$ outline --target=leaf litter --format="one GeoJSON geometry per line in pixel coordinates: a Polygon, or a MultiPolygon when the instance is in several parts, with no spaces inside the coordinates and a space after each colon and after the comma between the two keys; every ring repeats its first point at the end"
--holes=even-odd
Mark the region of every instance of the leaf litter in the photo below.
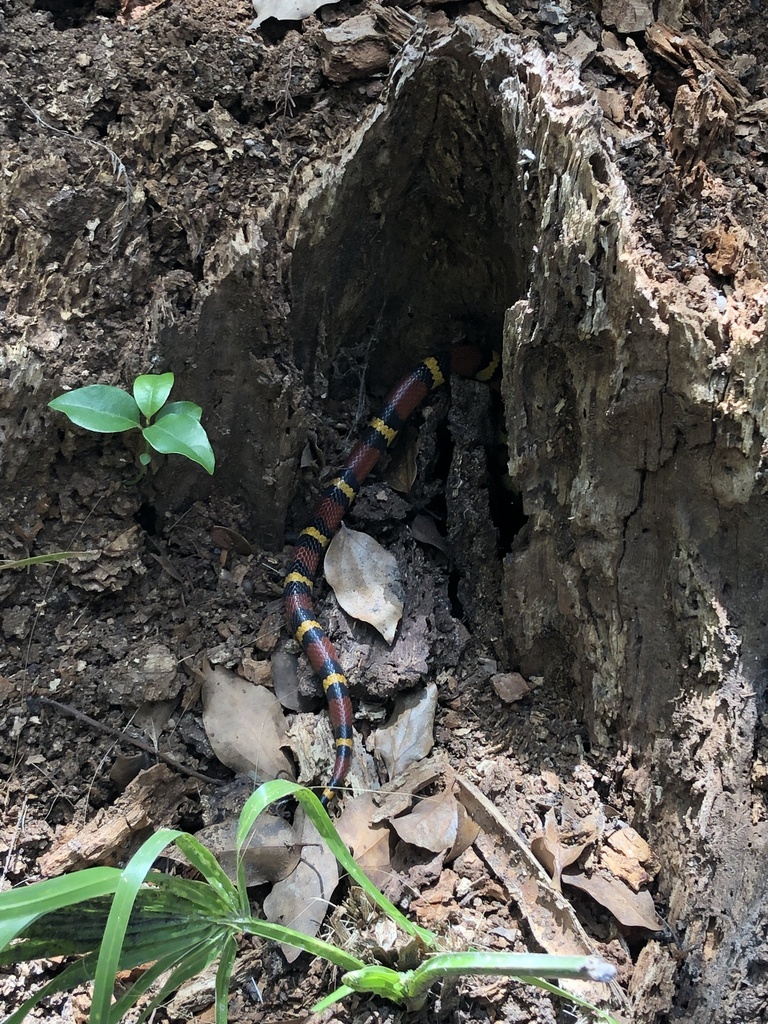
{"type": "Polygon", "coordinates": [[[211,745],[218,759],[234,771],[252,775],[261,781],[282,778],[294,780],[295,776],[293,766],[283,749],[286,745],[286,723],[274,693],[263,686],[252,684],[220,665],[213,666],[205,659],[202,664],[203,682],[203,723],[211,745]]]}
{"type": "Polygon", "coordinates": [[[393,643],[403,611],[403,584],[396,558],[373,538],[364,533],[347,528],[343,524],[327,550],[324,566],[325,576],[334,593],[339,604],[350,616],[373,625],[389,644],[393,643]]]}
{"type": "MultiPolygon", "coordinates": [[[[264,901],[263,908],[267,920],[290,927],[311,936],[316,936],[321,928],[339,880],[338,864],[312,823],[299,807],[294,817],[294,828],[300,845],[301,855],[294,871],[286,878],[276,883],[264,901]]],[[[293,946],[281,944],[281,949],[290,964],[302,953],[293,946]]]]}

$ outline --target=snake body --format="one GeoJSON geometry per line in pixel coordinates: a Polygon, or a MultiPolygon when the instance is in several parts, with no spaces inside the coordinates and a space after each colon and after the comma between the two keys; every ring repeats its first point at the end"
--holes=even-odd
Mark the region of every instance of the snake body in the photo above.
{"type": "Polygon", "coordinates": [[[324,553],[357,495],[361,486],[384,452],[392,445],[411,414],[430,393],[440,387],[452,373],[489,382],[496,373],[500,362],[499,353],[488,354],[474,345],[460,344],[423,360],[390,390],[380,414],[372,418],[339,474],[325,487],[306,526],[301,530],[285,579],[283,595],[286,617],[292,633],[301,645],[324,688],[335,744],[335,761],[331,778],[321,795],[321,801],[326,807],[348,774],[352,751],[352,709],[347,678],[340,664],[336,649],[314,614],[313,590],[324,553]]]}

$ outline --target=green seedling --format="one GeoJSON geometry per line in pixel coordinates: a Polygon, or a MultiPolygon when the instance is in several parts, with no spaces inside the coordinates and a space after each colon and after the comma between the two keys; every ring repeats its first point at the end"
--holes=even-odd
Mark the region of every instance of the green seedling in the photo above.
{"type": "Polygon", "coordinates": [[[264,784],[249,798],[239,818],[237,834],[237,881],[230,880],[209,850],[188,833],[163,828],[144,843],[123,869],[96,866],[0,893],[0,968],[39,958],[73,956],[78,958],[23,1003],[4,1024],[19,1024],[42,998],[93,980],[90,1024],[115,1024],[145,996],[146,1002],[137,1021],[143,1021],[187,980],[198,975],[218,958],[215,993],[215,1024],[226,1024],[229,987],[240,933],[292,945],[341,969],[341,985],[312,1008],[317,1013],[351,994],[382,997],[413,1010],[423,1005],[434,982],[449,977],[491,974],[514,977],[549,991],[587,1010],[606,1024],[616,1024],[615,1018],[545,979],[575,979],[612,982],[616,969],[596,957],[476,952],[441,953],[438,935],[409,921],[369,880],[351,856],[317,797],[297,784],[278,780],[264,784]],[[367,962],[331,943],[253,916],[247,891],[243,855],[260,814],[270,803],[288,797],[297,799],[336,858],[382,913],[390,917],[421,952],[421,963],[413,970],[397,971],[367,962]],[[169,876],[152,869],[153,862],[173,842],[205,880],[169,876]],[[116,974],[148,964],[129,989],[115,997],[116,974]]]}
{"type": "Polygon", "coordinates": [[[166,404],[174,382],[174,373],[169,373],[140,375],[134,380],[132,396],[120,388],[107,385],[91,385],[68,392],[55,398],[49,403],[49,407],[64,414],[75,424],[91,431],[105,433],[115,433],[133,429],[139,429],[147,443],[147,448],[138,458],[144,470],[152,460],[151,450],[164,454],[179,454],[202,466],[211,475],[214,471],[215,457],[206,432],[200,422],[203,410],[195,403],[182,401],[166,404]]]}

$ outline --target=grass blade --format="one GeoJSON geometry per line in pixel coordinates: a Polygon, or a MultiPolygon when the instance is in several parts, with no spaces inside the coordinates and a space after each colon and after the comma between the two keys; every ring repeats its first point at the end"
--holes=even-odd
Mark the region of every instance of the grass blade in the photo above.
{"type": "Polygon", "coordinates": [[[230,901],[222,898],[207,881],[183,878],[152,870],[148,875],[146,880],[147,884],[172,901],[179,901],[197,909],[206,917],[219,921],[232,914],[235,909],[230,901]]]}
{"type": "MultiPolygon", "coordinates": [[[[368,878],[352,857],[337,832],[329,816],[314,793],[298,784],[282,780],[275,780],[264,784],[250,797],[241,813],[237,833],[238,848],[244,843],[256,818],[265,807],[276,800],[291,796],[298,800],[337,860],[367,894],[371,900],[407,934],[417,938],[429,949],[437,949],[439,940],[434,933],[413,923],[398,910],[368,878]]],[[[239,864],[238,873],[239,889],[243,890],[244,884],[239,864]]]]}
{"type": "Polygon", "coordinates": [[[109,867],[94,867],[81,870],[72,874],[46,880],[0,893],[0,950],[4,950],[12,940],[43,915],[94,898],[114,893],[122,873],[118,869],[109,867]]]}
{"type": "Polygon", "coordinates": [[[227,939],[221,954],[221,957],[215,980],[215,1024],[227,1024],[229,987],[235,959],[237,952],[237,943],[231,934],[227,939]]]}
{"type": "MultiPolygon", "coordinates": [[[[143,1011],[138,1019],[137,1024],[141,1024],[148,1017],[174,992],[178,990],[187,980],[203,972],[218,956],[225,941],[222,936],[217,936],[204,942],[200,943],[185,956],[176,962],[171,968],[170,976],[160,991],[143,1011]]],[[[113,1017],[108,1024],[117,1024],[119,1018],[113,1017]]]]}
{"type": "Polygon", "coordinates": [[[542,954],[468,951],[464,952],[438,954],[430,957],[413,972],[414,988],[423,985],[427,988],[436,980],[448,977],[471,975],[501,975],[515,977],[529,977],[592,980],[606,983],[613,980],[617,969],[595,956],[561,956],[542,954]]]}
{"type": "Polygon", "coordinates": [[[109,1010],[127,927],[138,892],[158,855],[181,834],[178,830],[161,829],[144,843],[122,871],[115,892],[98,958],[95,977],[90,1019],[91,1024],[105,1024],[109,1019],[109,1010]]]}
{"type": "Polygon", "coordinates": [[[311,1012],[315,1014],[321,1013],[337,1002],[349,995],[353,994],[354,990],[345,985],[339,987],[312,1006],[311,1012]]]}
{"type": "Polygon", "coordinates": [[[363,961],[336,946],[283,925],[274,924],[261,919],[245,918],[238,921],[240,930],[274,942],[288,944],[311,954],[325,959],[346,971],[358,971],[366,966],[363,961]]]}
{"type": "Polygon", "coordinates": [[[110,1012],[111,1023],[119,1021],[164,974],[169,973],[169,978],[147,1008],[142,1011],[142,1017],[146,1015],[173,991],[186,981],[188,977],[181,977],[176,985],[177,971],[191,957],[196,957],[201,949],[212,949],[211,955],[201,970],[216,958],[217,952],[226,941],[226,934],[223,932],[197,936],[191,935],[183,949],[169,949],[166,955],[157,959],[112,1006],[110,1012]]]}
{"type": "Polygon", "coordinates": [[[98,552],[92,551],[61,551],[42,555],[32,556],[14,560],[0,560],[0,570],[9,569],[17,569],[26,567],[37,564],[49,563],[62,560],[87,558],[85,559],[91,559],[98,556],[98,552]]]}
{"type": "Polygon", "coordinates": [[[239,899],[237,890],[212,853],[194,837],[187,833],[181,833],[176,840],[176,845],[184,854],[190,862],[204,877],[223,902],[236,913],[239,906],[239,899]]]}

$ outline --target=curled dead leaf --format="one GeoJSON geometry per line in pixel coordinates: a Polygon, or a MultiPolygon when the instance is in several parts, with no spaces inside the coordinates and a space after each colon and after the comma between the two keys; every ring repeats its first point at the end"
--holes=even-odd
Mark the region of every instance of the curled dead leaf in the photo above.
{"type": "MultiPolygon", "coordinates": [[[[300,846],[300,858],[293,872],[286,878],[276,883],[263,904],[264,915],[269,922],[285,925],[312,937],[318,934],[331,903],[331,898],[339,880],[337,861],[303,810],[299,808],[295,816],[294,827],[300,846]]],[[[281,948],[289,963],[293,962],[301,953],[301,949],[282,943],[281,948]]]]}
{"type": "Polygon", "coordinates": [[[392,826],[400,838],[404,841],[435,853],[447,851],[453,847],[458,833],[458,803],[450,792],[444,791],[433,796],[426,797],[418,801],[411,812],[392,821],[392,826]]]}
{"type": "Polygon", "coordinates": [[[247,682],[222,666],[213,666],[206,660],[203,664],[203,723],[213,750],[219,760],[235,771],[252,774],[262,781],[277,778],[294,779],[293,766],[281,747],[286,745],[286,725],[276,697],[270,690],[247,682]]]}
{"type": "Polygon", "coordinates": [[[434,743],[433,733],[435,712],[437,704],[437,685],[430,683],[424,688],[407,694],[397,699],[393,713],[387,724],[373,733],[374,750],[385,763],[389,779],[394,779],[410,765],[427,756],[434,743]]]}
{"type": "Polygon", "coordinates": [[[361,532],[348,529],[343,525],[331,543],[325,557],[324,570],[326,578],[342,608],[350,615],[374,626],[388,643],[392,644],[403,610],[403,588],[396,559],[371,537],[361,532]]]}
{"type": "Polygon", "coordinates": [[[357,863],[377,886],[382,887],[388,883],[392,875],[392,869],[390,851],[390,830],[385,825],[376,823],[373,819],[378,809],[372,794],[365,793],[345,803],[344,812],[337,823],[337,829],[343,841],[349,848],[357,863]]]}
{"type": "Polygon", "coordinates": [[[623,882],[606,871],[598,870],[589,875],[584,872],[562,872],[562,882],[580,889],[611,913],[626,928],[638,928],[653,932],[661,932],[664,928],[664,923],[656,913],[652,896],[647,890],[635,892],[623,882]]]}
{"type": "Polygon", "coordinates": [[[248,540],[241,534],[230,528],[222,526],[215,526],[211,528],[210,535],[212,543],[218,547],[227,550],[234,550],[238,553],[244,555],[248,555],[253,553],[253,548],[248,540]]]}
{"type": "MultiPolygon", "coordinates": [[[[294,828],[284,819],[265,813],[258,818],[245,846],[242,858],[245,869],[246,883],[250,886],[278,881],[288,876],[295,868],[299,861],[301,848],[294,828]]],[[[194,835],[212,852],[227,875],[233,882],[237,883],[237,854],[236,839],[238,819],[232,818],[203,828],[194,835]]],[[[183,855],[179,855],[179,859],[184,860],[183,855]]]]}
{"type": "Polygon", "coordinates": [[[557,822],[554,810],[550,809],[546,816],[543,834],[534,838],[531,842],[531,851],[538,860],[551,876],[553,884],[557,890],[561,892],[561,876],[564,868],[576,862],[587,847],[588,843],[581,843],[573,845],[567,845],[563,842],[557,822]]]}
{"type": "Polygon", "coordinates": [[[468,848],[479,833],[479,829],[450,790],[446,790],[418,801],[411,813],[393,820],[392,826],[400,838],[404,841],[435,853],[446,853],[446,860],[453,860],[468,848]]]}

